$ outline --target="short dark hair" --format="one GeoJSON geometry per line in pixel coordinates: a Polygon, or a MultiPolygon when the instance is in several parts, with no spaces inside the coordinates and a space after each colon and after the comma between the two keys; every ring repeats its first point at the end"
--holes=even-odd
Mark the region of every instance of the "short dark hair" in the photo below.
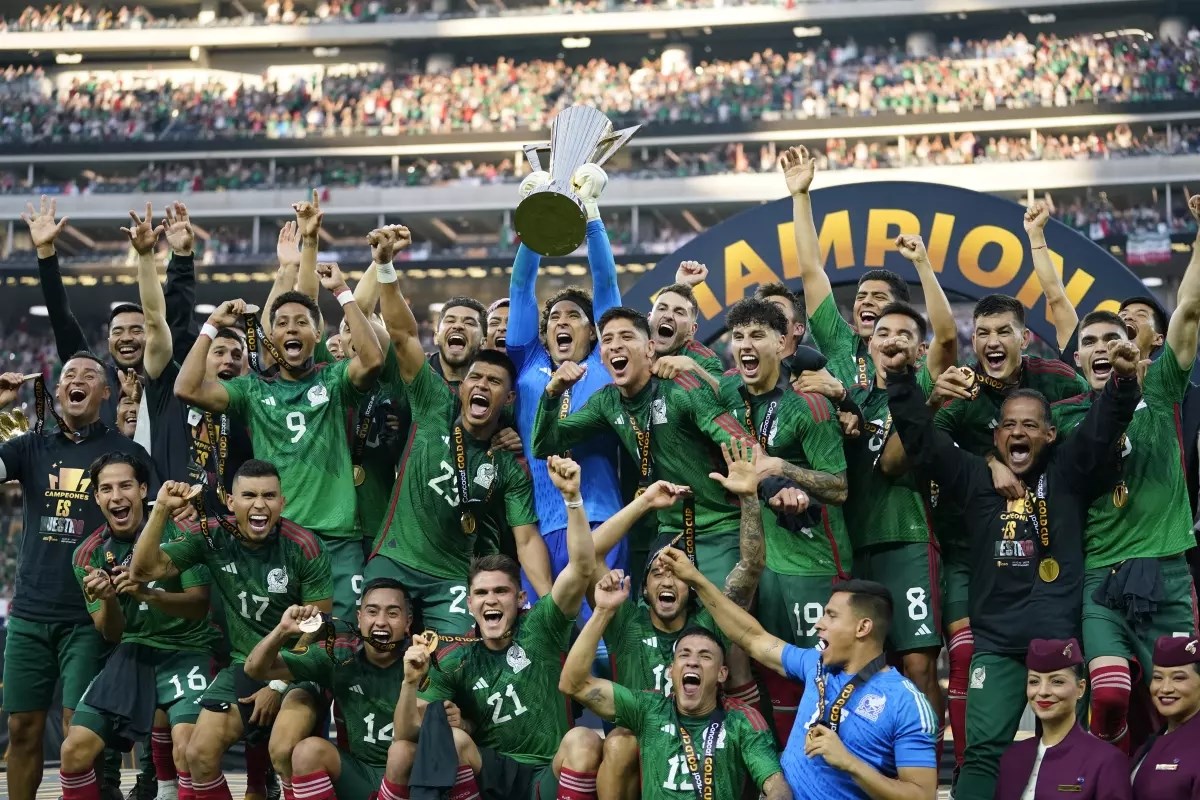
{"type": "Polygon", "coordinates": [[[111,326],[112,320],[117,316],[124,313],[135,313],[144,315],[144,310],[140,304],[129,302],[122,302],[111,308],[109,318],[109,325],[111,326]]]}
{"type": "Polygon", "coordinates": [[[468,588],[472,585],[477,575],[481,573],[495,571],[504,573],[511,581],[519,592],[522,588],[519,565],[512,557],[503,554],[497,553],[472,558],[469,566],[468,579],[468,588]]]}
{"type": "Polygon", "coordinates": [[[685,299],[691,306],[693,315],[698,315],[698,305],[693,288],[687,284],[681,283],[673,283],[659,290],[656,297],[669,293],[676,294],[685,299]]]}
{"type": "Polygon", "coordinates": [[[766,300],[772,297],[778,297],[785,298],[792,306],[796,322],[807,325],[807,316],[805,306],[801,298],[784,284],[779,281],[759,285],[755,292],[754,297],[762,300],[766,300]]]}
{"type": "Polygon", "coordinates": [[[602,315],[597,325],[598,332],[602,335],[604,329],[611,321],[619,319],[628,320],[633,324],[635,328],[649,338],[650,334],[649,324],[646,315],[630,307],[624,306],[618,306],[609,309],[602,315]]]}
{"type": "Polygon", "coordinates": [[[99,476],[104,468],[115,465],[125,464],[131,467],[138,483],[148,485],[150,481],[150,470],[146,462],[134,454],[113,451],[102,454],[92,462],[89,468],[89,477],[93,493],[95,493],[99,484],[99,476]]]}
{"type": "Polygon", "coordinates": [[[1120,303],[1119,310],[1125,310],[1129,305],[1138,304],[1146,305],[1151,309],[1155,327],[1155,332],[1161,334],[1165,334],[1169,324],[1169,318],[1162,306],[1155,298],[1147,295],[1135,296],[1125,299],[1120,303]]]}
{"type": "Polygon", "coordinates": [[[893,302],[886,305],[882,308],[876,321],[877,325],[879,319],[889,315],[902,315],[911,319],[917,324],[922,342],[926,338],[928,331],[928,327],[925,318],[915,308],[908,304],[903,302],[893,302]]]}
{"type": "Polygon", "coordinates": [[[408,590],[402,582],[393,578],[385,576],[380,576],[372,579],[366,582],[362,589],[361,596],[363,603],[371,592],[377,590],[392,590],[400,592],[403,597],[406,611],[411,614],[412,610],[412,605],[410,596],[408,590]]]}
{"type": "Polygon", "coordinates": [[[275,465],[267,461],[259,459],[247,459],[235,472],[233,478],[234,483],[241,478],[254,478],[273,477],[280,480],[280,475],[278,470],[275,465]]]}
{"type": "Polygon", "coordinates": [[[886,586],[878,582],[861,579],[851,579],[834,584],[831,595],[841,593],[850,594],[849,603],[853,610],[864,618],[871,619],[876,639],[882,644],[888,637],[894,606],[892,594],[886,586]]]}
{"type": "Polygon", "coordinates": [[[754,325],[762,325],[777,332],[781,335],[788,335],[788,324],[783,312],[774,304],[766,300],[755,297],[741,299],[731,307],[726,316],[726,328],[731,331],[736,328],[754,325]]]}
{"type": "Polygon", "coordinates": [[[481,349],[471,360],[471,367],[475,364],[482,363],[498,366],[505,370],[510,380],[510,386],[515,387],[517,376],[517,369],[512,359],[503,352],[497,350],[481,349]]]}
{"type": "Polygon", "coordinates": [[[79,359],[90,360],[94,362],[104,369],[105,363],[99,356],[89,351],[81,350],[73,353],[63,362],[64,369],[66,364],[73,360],[79,359]]]}
{"type": "Polygon", "coordinates": [[[893,301],[910,302],[910,296],[908,284],[897,273],[884,269],[870,269],[859,278],[857,285],[860,289],[864,282],[873,280],[888,283],[893,296],[893,301]]]}
{"type": "Polygon", "coordinates": [[[288,291],[280,294],[275,300],[269,310],[269,318],[273,324],[279,308],[286,304],[300,304],[308,310],[315,327],[321,325],[321,313],[317,302],[307,295],[297,291],[288,291]]]}
{"type": "Polygon", "coordinates": [[[1008,313],[1012,314],[1021,328],[1025,327],[1025,308],[1016,298],[1002,294],[990,294],[978,300],[973,311],[973,321],[981,317],[998,315],[1008,313]]]}
{"type": "Polygon", "coordinates": [[[233,339],[238,341],[245,346],[246,338],[244,332],[237,328],[231,327],[223,327],[218,329],[213,339],[214,343],[218,339],[233,339]]]}
{"type": "Polygon", "coordinates": [[[714,632],[704,626],[696,624],[691,624],[686,626],[680,633],[676,639],[672,648],[673,654],[683,640],[688,637],[696,636],[704,638],[716,644],[718,650],[722,657],[722,661],[726,660],[727,653],[724,644],[714,632]]]}
{"type": "Polygon", "coordinates": [[[510,298],[504,297],[495,301],[488,306],[486,310],[488,315],[501,308],[510,307],[510,298]]]}
{"type": "Polygon", "coordinates": [[[1097,310],[1088,313],[1084,316],[1079,325],[1080,334],[1085,328],[1095,324],[1111,324],[1119,328],[1122,332],[1127,333],[1124,321],[1116,314],[1112,312],[1103,310],[1097,310]]]}
{"type": "Polygon", "coordinates": [[[446,310],[455,307],[465,307],[475,311],[478,316],[482,334],[486,337],[487,329],[487,318],[488,312],[482,304],[476,299],[464,296],[453,296],[442,303],[441,316],[444,316],[446,310]]]}
{"type": "Polygon", "coordinates": [[[572,301],[583,310],[585,316],[590,323],[594,322],[594,314],[592,294],[582,287],[573,285],[561,289],[545,301],[540,322],[540,332],[544,334],[547,330],[550,312],[557,303],[564,301],[572,301]]]}
{"type": "Polygon", "coordinates": [[[1003,407],[1013,400],[1020,399],[1031,399],[1037,401],[1041,406],[1044,420],[1048,425],[1052,424],[1052,414],[1050,402],[1042,393],[1036,390],[1028,388],[1020,388],[1011,392],[1004,400],[1001,407],[1001,416],[1003,413],[1003,407]]]}

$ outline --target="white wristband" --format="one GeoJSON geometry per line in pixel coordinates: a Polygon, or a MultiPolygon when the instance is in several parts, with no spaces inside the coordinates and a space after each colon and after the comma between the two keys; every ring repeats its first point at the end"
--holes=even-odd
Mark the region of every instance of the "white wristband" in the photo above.
{"type": "Polygon", "coordinates": [[[352,291],[347,289],[337,295],[336,298],[340,306],[345,306],[355,302],[355,297],[352,291]]]}
{"type": "Polygon", "coordinates": [[[582,499],[575,501],[566,501],[565,504],[567,508],[579,508],[583,507],[584,503],[582,499]]]}
{"type": "Polygon", "coordinates": [[[377,276],[378,283],[391,283],[397,281],[397,275],[394,266],[392,262],[388,262],[383,264],[375,263],[374,266],[377,276]]]}
{"type": "Polygon", "coordinates": [[[206,322],[202,327],[200,331],[200,335],[209,337],[211,339],[216,339],[218,333],[218,329],[210,323],[206,322]]]}

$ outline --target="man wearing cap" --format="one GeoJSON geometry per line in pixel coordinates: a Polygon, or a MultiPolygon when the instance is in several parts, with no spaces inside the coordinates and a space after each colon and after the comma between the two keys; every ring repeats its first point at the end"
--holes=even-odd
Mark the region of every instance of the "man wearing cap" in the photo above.
{"type": "Polygon", "coordinates": [[[1027,668],[1026,695],[1041,728],[1041,737],[1024,740],[1009,747],[1000,762],[1000,775],[994,800],[1020,800],[1055,797],[1068,793],[1081,800],[1131,800],[1131,790],[1124,777],[1127,761],[1123,753],[1114,746],[1087,733],[1077,722],[1076,709],[1087,690],[1087,683],[1083,676],[1083,655],[1078,640],[1072,639],[1036,639],[1031,641],[1025,660],[1027,668]]]}
{"type": "Polygon", "coordinates": [[[1135,800],[1194,800],[1200,796],[1200,678],[1200,637],[1193,635],[1180,637],[1163,636],[1157,640],[1153,657],[1153,669],[1150,690],[1156,710],[1166,721],[1165,731],[1150,741],[1134,759],[1133,792],[1135,800]]]}

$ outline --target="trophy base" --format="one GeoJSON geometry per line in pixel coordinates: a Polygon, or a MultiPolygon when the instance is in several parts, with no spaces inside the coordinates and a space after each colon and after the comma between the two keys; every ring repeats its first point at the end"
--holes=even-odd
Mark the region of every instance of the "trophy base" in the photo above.
{"type": "Polygon", "coordinates": [[[583,242],[586,236],[587,218],[579,202],[564,194],[543,190],[530,195],[519,204],[514,215],[515,230],[522,243],[542,256],[551,257],[565,256],[575,251],[583,242]]]}

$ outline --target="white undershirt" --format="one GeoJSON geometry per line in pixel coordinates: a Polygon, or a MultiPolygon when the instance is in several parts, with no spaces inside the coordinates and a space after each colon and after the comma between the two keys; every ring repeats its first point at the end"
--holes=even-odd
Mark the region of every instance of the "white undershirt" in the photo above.
{"type": "Polygon", "coordinates": [[[1035,761],[1032,767],[1031,775],[1025,788],[1021,795],[1020,800],[1034,800],[1038,776],[1044,756],[1048,749],[1044,743],[1039,740],[1035,761]]]}

